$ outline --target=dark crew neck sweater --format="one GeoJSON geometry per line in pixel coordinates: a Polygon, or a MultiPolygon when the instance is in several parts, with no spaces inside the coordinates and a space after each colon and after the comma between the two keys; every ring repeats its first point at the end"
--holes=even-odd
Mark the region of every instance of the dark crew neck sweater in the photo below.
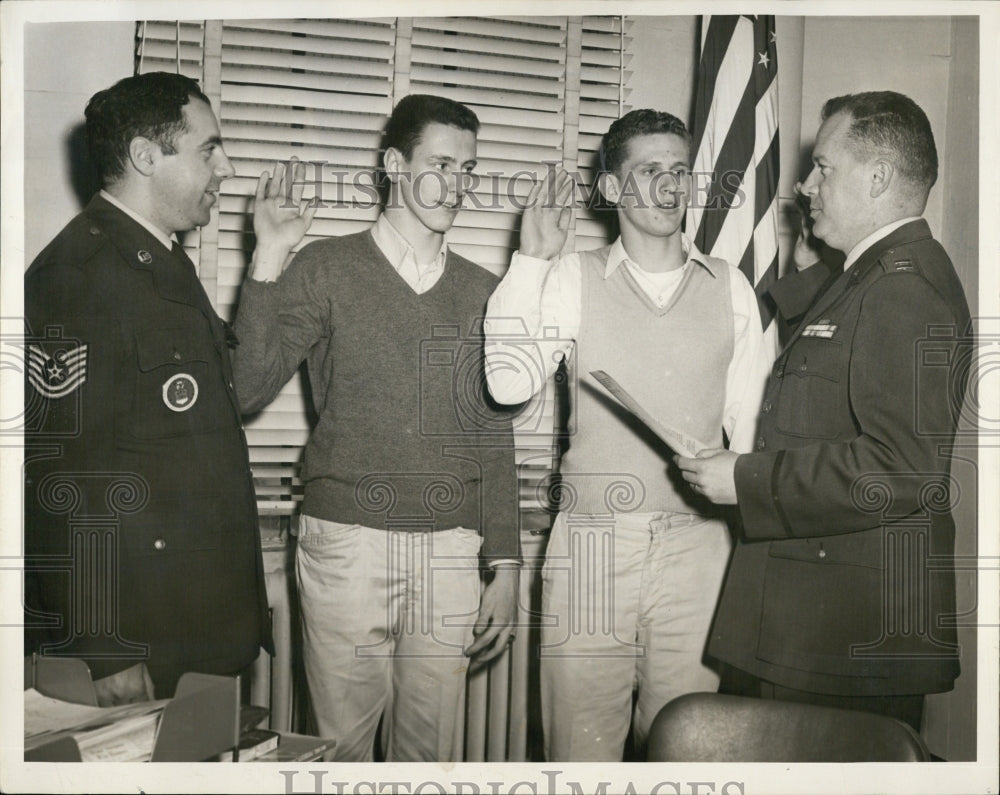
{"type": "Polygon", "coordinates": [[[240,344],[233,356],[237,389],[245,413],[266,407],[305,358],[318,421],[304,450],[305,513],[322,519],[401,531],[432,531],[460,527],[478,531],[484,536],[483,558],[519,558],[517,496],[510,414],[490,403],[485,387],[482,321],[487,300],[498,281],[495,276],[449,250],[443,275],[429,291],[417,295],[384,257],[369,231],[316,241],[303,248],[276,283],[245,281],[235,325],[240,344]]]}

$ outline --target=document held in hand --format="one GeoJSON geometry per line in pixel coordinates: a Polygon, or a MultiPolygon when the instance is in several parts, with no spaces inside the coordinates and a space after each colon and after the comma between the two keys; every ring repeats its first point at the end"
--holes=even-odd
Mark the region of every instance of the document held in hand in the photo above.
{"type": "Polygon", "coordinates": [[[703,450],[707,449],[708,445],[695,438],[672,427],[667,426],[656,419],[637,402],[615,379],[602,370],[596,370],[589,372],[599,383],[627,409],[640,420],[674,451],[682,456],[695,457],[703,450]]]}

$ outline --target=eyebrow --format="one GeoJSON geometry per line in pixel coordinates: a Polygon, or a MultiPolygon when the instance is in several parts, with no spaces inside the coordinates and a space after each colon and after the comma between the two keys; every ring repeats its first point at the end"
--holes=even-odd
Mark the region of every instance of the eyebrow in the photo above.
{"type": "MultiPolygon", "coordinates": [[[[436,155],[431,155],[429,159],[449,163],[457,163],[457,159],[449,155],[435,154],[436,155]]],[[[462,166],[470,166],[475,167],[478,161],[474,158],[463,162],[462,166]]]]}
{"type": "Polygon", "coordinates": [[[202,148],[210,146],[223,146],[223,139],[219,136],[211,136],[203,142],[201,146],[202,148]]]}
{"type": "Polygon", "coordinates": [[[650,160],[636,164],[635,168],[654,167],[663,170],[675,170],[679,168],[690,168],[690,164],[686,161],[682,160],[673,161],[670,165],[665,165],[664,161],[658,160],[650,160]]]}

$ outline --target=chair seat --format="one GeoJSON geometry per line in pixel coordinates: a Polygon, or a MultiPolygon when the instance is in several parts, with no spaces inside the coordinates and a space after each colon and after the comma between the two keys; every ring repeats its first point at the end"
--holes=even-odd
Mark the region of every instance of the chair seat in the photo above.
{"type": "Polygon", "coordinates": [[[648,761],[717,762],[817,762],[930,761],[930,755],[920,736],[908,725],[895,719],[875,714],[813,705],[708,693],[696,693],[678,697],[663,707],[653,722],[648,745],[648,761]]]}

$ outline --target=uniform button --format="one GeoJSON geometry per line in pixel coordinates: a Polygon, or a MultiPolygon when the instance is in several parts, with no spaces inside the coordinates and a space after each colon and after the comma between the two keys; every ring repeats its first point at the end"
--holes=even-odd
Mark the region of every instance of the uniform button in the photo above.
{"type": "Polygon", "coordinates": [[[95,236],[99,235],[100,234],[100,230],[97,226],[92,226],[89,230],[90,235],[95,236]]]}
{"type": "Polygon", "coordinates": [[[821,558],[825,558],[827,553],[824,549],[820,549],[818,552],[818,557],[821,558]]]}
{"type": "Polygon", "coordinates": [[[173,354],[173,358],[178,361],[182,360],[182,355],[180,352],[176,351],[173,354]]]}
{"type": "Polygon", "coordinates": [[[772,405],[770,401],[765,401],[762,405],[762,412],[767,413],[771,411],[772,405]]]}
{"type": "Polygon", "coordinates": [[[807,369],[807,365],[808,364],[804,363],[799,366],[799,370],[802,371],[806,371],[807,369]]]}
{"type": "Polygon", "coordinates": [[[763,437],[760,437],[757,442],[756,447],[757,450],[760,451],[764,450],[766,447],[766,443],[763,437]]]}
{"type": "Polygon", "coordinates": [[[154,541],[153,545],[156,550],[161,551],[166,548],[166,544],[165,539],[159,538],[154,541]]]}
{"type": "Polygon", "coordinates": [[[776,367],[775,371],[775,375],[778,379],[782,377],[784,373],[784,363],[779,363],[776,367]]]}
{"type": "Polygon", "coordinates": [[[229,381],[227,385],[229,390],[233,390],[234,388],[233,382],[231,381],[229,381]]]}

